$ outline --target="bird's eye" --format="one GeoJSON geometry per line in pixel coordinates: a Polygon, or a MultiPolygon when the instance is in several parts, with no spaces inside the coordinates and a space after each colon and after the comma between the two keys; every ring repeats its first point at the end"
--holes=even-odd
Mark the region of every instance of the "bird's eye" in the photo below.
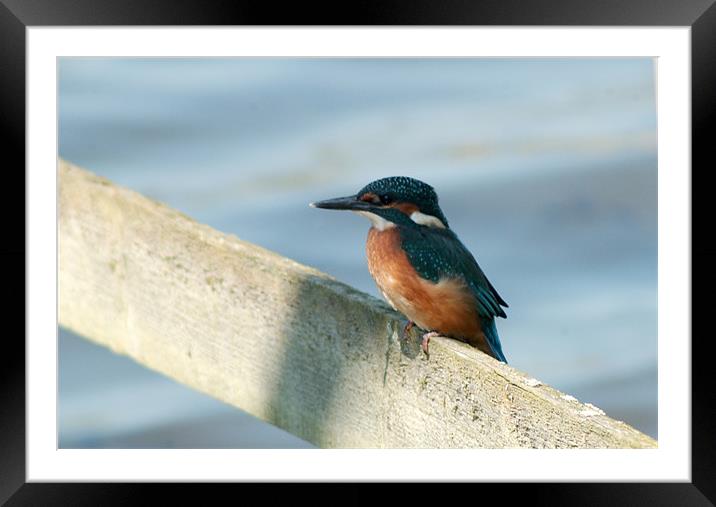
{"type": "Polygon", "coordinates": [[[385,205],[390,204],[393,200],[390,196],[386,194],[383,194],[379,197],[381,204],[385,205]]]}

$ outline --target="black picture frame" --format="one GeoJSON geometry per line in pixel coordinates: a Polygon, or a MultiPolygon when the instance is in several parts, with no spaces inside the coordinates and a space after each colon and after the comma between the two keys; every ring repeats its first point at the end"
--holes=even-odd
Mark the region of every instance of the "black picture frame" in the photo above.
{"type": "MultiPolygon", "coordinates": [[[[716,0],[503,0],[491,1],[448,0],[379,1],[314,5],[285,2],[279,6],[266,2],[139,0],[0,0],[0,104],[4,161],[14,161],[5,172],[7,186],[14,175],[18,184],[0,201],[6,220],[6,241],[0,246],[5,275],[6,315],[24,315],[25,287],[20,278],[26,274],[25,223],[14,219],[24,202],[25,175],[16,169],[25,166],[25,70],[26,28],[36,26],[199,25],[429,25],[630,26],[691,26],[692,57],[692,274],[692,306],[693,324],[708,313],[715,280],[716,250],[708,233],[697,236],[695,230],[709,228],[710,212],[700,195],[710,190],[706,180],[707,169],[714,166],[708,127],[716,112],[716,0]]],[[[716,440],[713,435],[716,408],[707,335],[692,333],[692,483],[595,483],[581,484],[467,485],[483,495],[495,494],[527,495],[531,503],[541,505],[713,505],[716,500],[716,440]]],[[[25,414],[25,347],[19,333],[6,332],[4,365],[0,369],[0,502],[9,505],[99,505],[144,502],[157,487],[145,484],[26,483],[25,414]]],[[[170,492],[188,503],[194,494],[205,501],[201,487],[173,484],[170,492]]],[[[359,500],[361,495],[353,495],[352,504],[359,500]]]]}

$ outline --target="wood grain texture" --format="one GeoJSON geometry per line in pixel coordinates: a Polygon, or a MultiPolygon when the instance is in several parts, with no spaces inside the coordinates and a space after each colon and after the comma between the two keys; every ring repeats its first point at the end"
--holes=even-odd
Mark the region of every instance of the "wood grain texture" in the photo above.
{"type": "Polygon", "coordinates": [[[61,160],[59,164],[59,324],[193,388],[246,411],[321,447],[428,447],[643,448],[656,447],[656,441],[623,423],[609,418],[593,406],[583,404],[478,351],[462,343],[438,337],[431,340],[429,360],[421,353],[417,333],[407,341],[399,340],[404,320],[385,304],[322,273],[194,221],[176,211],[61,160]]]}

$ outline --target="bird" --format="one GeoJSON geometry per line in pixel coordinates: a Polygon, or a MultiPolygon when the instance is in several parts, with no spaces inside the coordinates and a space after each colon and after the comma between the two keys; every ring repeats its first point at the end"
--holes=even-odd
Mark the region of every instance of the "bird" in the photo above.
{"type": "Polygon", "coordinates": [[[507,364],[495,323],[496,317],[507,318],[504,310],[508,305],[489,281],[473,256],[450,227],[448,221],[440,207],[435,189],[422,181],[406,176],[393,176],[376,180],[366,185],[355,194],[309,203],[311,207],[330,210],[350,210],[369,219],[371,223],[366,244],[366,253],[369,272],[386,301],[396,310],[405,316],[408,321],[403,330],[403,339],[407,338],[409,331],[416,325],[424,331],[421,344],[422,351],[429,357],[429,339],[438,335],[463,341],[502,362],[507,364]]]}

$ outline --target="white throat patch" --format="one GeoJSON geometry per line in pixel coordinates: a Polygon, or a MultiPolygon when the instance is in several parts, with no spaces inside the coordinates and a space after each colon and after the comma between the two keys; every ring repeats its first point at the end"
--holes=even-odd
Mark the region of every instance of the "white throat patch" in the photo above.
{"type": "Polygon", "coordinates": [[[418,224],[430,227],[445,228],[445,226],[441,220],[434,216],[421,213],[422,212],[415,211],[409,216],[413,221],[418,224]]]}
{"type": "Polygon", "coordinates": [[[383,231],[390,228],[395,227],[394,223],[383,218],[373,213],[364,211],[354,211],[354,212],[367,218],[371,221],[373,227],[379,231],[383,231]]]}

